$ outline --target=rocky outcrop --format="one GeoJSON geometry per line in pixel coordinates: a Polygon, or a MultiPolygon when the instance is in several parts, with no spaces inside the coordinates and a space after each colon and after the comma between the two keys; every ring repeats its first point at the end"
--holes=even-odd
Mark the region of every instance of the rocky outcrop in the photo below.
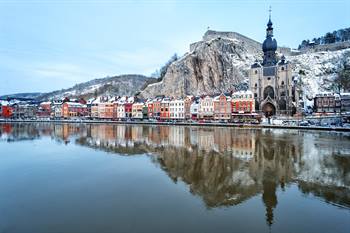
{"type": "MultiPolygon", "coordinates": [[[[190,52],[186,54],[180,59],[172,63],[169,67],[162,81],[149,85],[141,92],[141,96],[146,97],[153,97],[157,95],[175,96],[213,94],[218,94],[222,92],[229,92],[236,89],[243,83],[248,81],[248,70],[253,63],[257,59],[261,61],[263,56],[260,43],[238,33],[234,32],[227,32],[207,31],[201,41],[190,44],[190,52]]],[[[293,71],[293,76],[299,78],[303,91],[309,98],[321,91],[327,91],[331,90],[333,80],[337,73],[342,62],[346,60],[350,61],[350,49],[341,48],[330,51],[295,51],[285,47],[278,47],[277,52],[279,58],[282,54],[286,55],[288,61],[292,63],[293,71]]]]}
{"type": "Polygon", "coordinates": [[[248,38],[244,40],[243,36],[237,37],[238,34],[222,33],[209,31],[205,35],[202,41],[192,44],[190,52],[186,54],[180,59],[172,63],[169,67],[162,81],[150,85],[141,92],[142,97],[152,97],[159,94],[166,95],[175,96],[213,94],[234,90],[235,86],[243,82],[247,76],[247,71],[249,67],[257,58],[261,58],[262,54],[261,47],[259,43],[248,38]]]}

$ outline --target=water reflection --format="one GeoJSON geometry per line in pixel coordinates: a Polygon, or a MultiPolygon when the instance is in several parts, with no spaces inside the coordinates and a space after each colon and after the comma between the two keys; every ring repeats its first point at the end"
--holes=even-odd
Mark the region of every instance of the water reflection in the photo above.
{"type": "Polygon", "coordinates": [[[306,194],[312,194],[325,201],[343,208],[350,208],[350,139],[349,135],[342,133],[314,132],[306,131],[235,129],[229,128],[213,128],[166,126],[156,126],[97,124],[61,124],[40,123],[36,124],[0,124],[0,139],[10,142],[22,140],[33,140],[42,137],[50,137],[60,143],[73,143],[99,150],[124,155],[147,154],[153,162],[160,166],[175,183],[180,180],[186,183],[191,193],[202,198],[207,208],[225,207],[239,204],[256,195],[260,195],[266,209],[266,221],[269,226],[274,223],[274,210],[279,204],[276,193],[278,189],[284,190],[285,186],[291,183],[297,183],[300,191],[306,194]]]}

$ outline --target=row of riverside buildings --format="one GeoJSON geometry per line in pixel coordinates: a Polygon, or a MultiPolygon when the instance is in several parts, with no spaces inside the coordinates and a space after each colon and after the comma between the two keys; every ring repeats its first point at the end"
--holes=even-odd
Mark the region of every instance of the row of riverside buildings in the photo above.
{"type": "Polygon", "coordinates": [[[174,98],[162,96],[158,96],[150,99],[142,99],[135,97],[122,96],[112,97],[103,96],[86,101],[82,99],[78,100],[71,100],[67,99],[44,102],[37,104],[29,103],[26,101],[18,101],[14,103],[6,101],[0,102],[0,111],[2,118],[30,119],[35,118],[66,119],[101,119],[120,120],[137,119],[174,120],[207,120],[230,121],[236,118],[253,118],[258,115],[255,113],[254,98],[252,92],[248,91],[240,91],[229,94],[222,94],[215,96],[206,95],[201,97],[187,96],[184,98],[174,98]]]}
{"type": "MultiPolygon", "coordinates": [[[[222,94],[215,96],[204,95],[200,97],[188,96],[184,98],[175,98],[160,96],[148,99],[142,99],[135,97],[122,96],[112,97],[104,96],[91,99],[87,101],[83,99],[70,99],[66,98],[59,100],[55,100],[36,103],[29,101],[8,101],[0,100],[0,118],[15,119],[84,119],[99,119],[122,120],[135,119],[176,120],[205,120],[232,121],[244,119],[245,120],[255,120],[260,117],[256,109],[254,97],[252,91],[240,91],[229,94],[222,94]]],[[[345,113],[350,114],[350,93],[345,93],[337,94],[329,92],[315,94],[313,112],[317,115],[325,115],[337,113],[345,113]]]]}

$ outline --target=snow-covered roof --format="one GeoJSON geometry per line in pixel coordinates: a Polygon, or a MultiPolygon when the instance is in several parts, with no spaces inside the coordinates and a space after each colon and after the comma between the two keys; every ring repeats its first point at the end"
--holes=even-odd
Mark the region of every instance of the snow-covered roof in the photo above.
{"type": "Polygon", "coordinates": [[[127,102],[130,103],[134,103],[135,101],[134,97],[129,97],[128,99],[127,97],[127,102]]]}
{"type": "Polygon", "coordinates": [[[101,103],[100,98],[96,98],[96,99],[92,101],[92,104],[96,104],[101,103]]]}
{"type": "Polygon", "coordinates": [[[95,100],[95,98],[91,98],[87,100],[87,104],[92,104],[95,100]]]}
{"type": "Polygon", "coordinates": [[[4,106],[8,106],[9,104],[9,102],[5,100],[0,100],[0,105],[4,106]]]}
{"type": "Polygon", "coordinates": [[[184,100],[180,98],[175,98],[177,99],[172,99],[171,102],[184,102],[184,100]]]}
{"type": "Polygon", "coordinates": [[[244,91],[238,91],[233,93],[232,95],[237,94],[241,95],[244,94],[253,94],[252,91],[248,90],[244,91]]]}
{"type": "Polygon", "coordinates": [[[323,97],[334,96],[334,93],[325,91],[323,92],[317,93],[316,92],[315,97],[323,97]]]}
{"type": "Polygon", "coordinates": [[[88,107],[85,105],[80,103],[74,102],[66,102],[66,104],[70,107],[88,107]]]}
{"type": "Polygon", "coordinates": [[[145,104],[142,102],[137,102],[133,103],[133,106],[141,106],[139,105],[143,106],[145,104]]]}

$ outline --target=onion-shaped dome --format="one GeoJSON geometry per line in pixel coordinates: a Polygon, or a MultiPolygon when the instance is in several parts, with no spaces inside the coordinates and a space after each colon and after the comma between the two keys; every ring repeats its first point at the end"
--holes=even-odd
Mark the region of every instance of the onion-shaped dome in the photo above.
{"type": "Polygon", "coordinates": [[[264,41],[262,46],[263,52],[272,51],[276,51],[277,49],[277,42],[274,38],[270,37],[267,37],[264,41]]]}

